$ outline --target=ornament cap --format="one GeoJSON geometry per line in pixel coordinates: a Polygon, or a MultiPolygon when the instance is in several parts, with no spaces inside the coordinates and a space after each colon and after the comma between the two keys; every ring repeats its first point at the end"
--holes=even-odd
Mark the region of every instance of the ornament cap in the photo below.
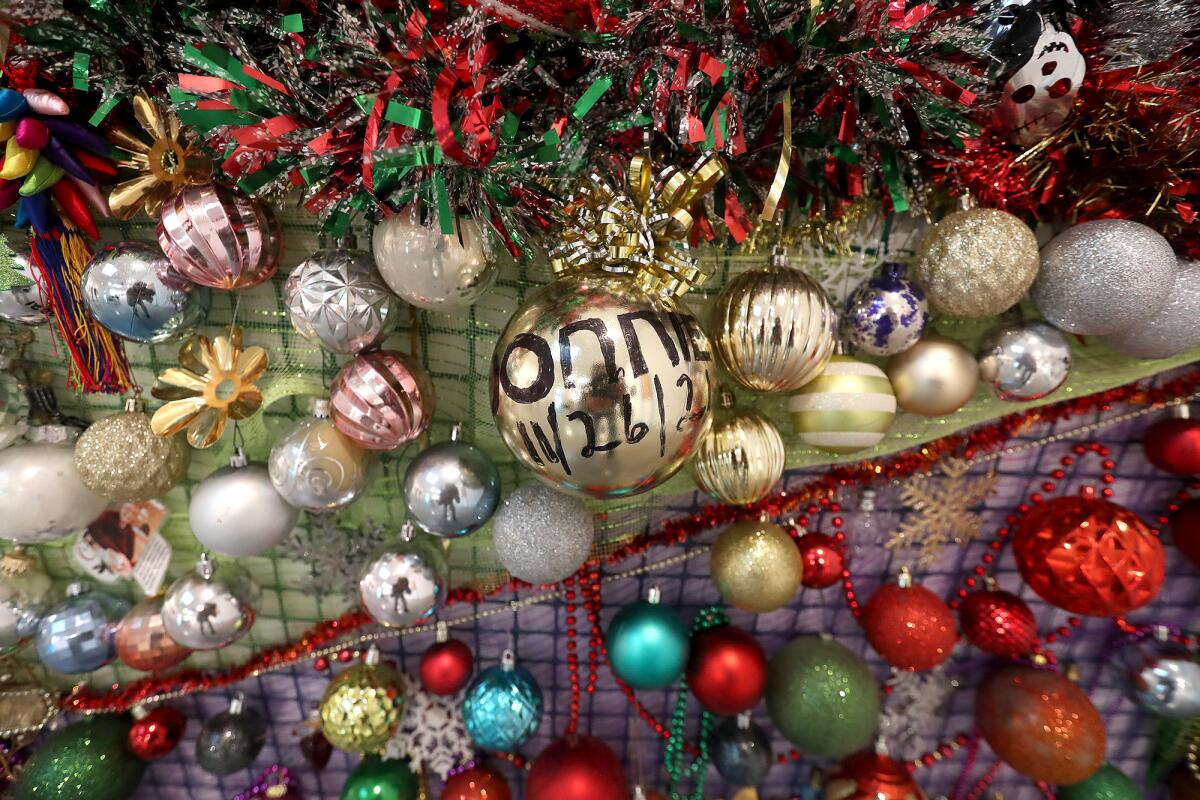
{"type": "Polygon", "coordinates": [[[228,712],[232,715],[238,715],[244,712],[244,694],[238,691],[230,700],[228,708],[228,712]]]}
{"type": "Polygon", "coordinates": [[[737,715],[736,719],[736,723],[739,730],[749,730],[752,722],[752,717],[751,713],[747,711],[737,715]]]}
{"type": "Polygon", "coordinates": [[[439,620],[435,626],[435,643],[442,644],[449,640],[449,630],[447,624],[443,621],[439,620]]]}
{"type": "Polygon", "coordinates": [[[76,581],[69,584],[64,591],[64,595],[67,597],[74,597],[84,593],[88,588],[87,583],[82,581],[76,581]]]}
{"type": "Polygon", "coordinates": [[[736,402],[736,396],[732,390],[726,386],[720,386],[718,401],[720,407],[724,409],[732,409],[736,402]]]}
{"type": "Polygon", "coordinates": [[[134,720],[139,721],[145,718],[149,714],[149,710],[143,704],[138,704],[133,706],[130,712],[134,720]]]}
{"type": "Polygon", "coordinates": [[[901,566],[897,580],[897,585],[903,589],[911,588],[912,584],[912,576],[911,572],[907,566],[901,566]]]}
{"type": "Polygon", "coordinates": [[[772,268],[790,268],[790,263],[786,247],[780,245],[776,245],[772,252],[769,263],[772,268]]]}
{"type": "Polygon", "coordinates": [[[1171,414],[1174,418],[1181,419],[1191,419],[1190,408],[1186,402],[1174,405],[1171,410],[1171,414]]]}
{"type": "Polygon", "coordinates": [[[210,581],[214,577],[216,570],[216,565],[207,551],[203,551],[197,563],[195,570],[198,575],[206,581],[210,581]]]}
{"type": "Polygon", "coordinates": [[[401,541],[405,543],[412,542],[416,536],[416,530],[415,526],[411,520],[404,522],[400,530],[399,536],[401,541]]]}
{"type": "Polygon", "coordinates": [[[876,510],[876,493],[874,489],[862,489],[860,501],[860,510],[864,512],[871,512],[876,510]]]}
{"type": "Polygon", "coordinates": [[[1152,632],[1153,636],[1158,642],[1163,643],[1168,642],[1171,634],[1169,627],[1165,625],[1160,624],[1153,626],[1152,632]]]}
{"type": "Polygon", "coordinates": [[[141,410],[141,404],[139,398],[135,396],[124,399],[123,407],[125,412],[130,413],[135,413],[141,410]]]}
{"type": "Polygon", "coordinates": [[[512,672],[516,666],[516,657],[514,651],[511,649],[505,649],[501,655],[500,664],[503,671],[508,672],[512,672]]]}
{"type": "Polygon", "coordinates": [[[330,411],[331,407],[330,400],[326,398],[318,398],[314,400],[312,415],[319,419],[326,419],[330,417],[330,411]]]}
{"type": "Polygon", "coordinates": [[[375,644],[371,644],[363,658],[363,664],[370,666],[377,666],[380,662],[381,656],[379,648],[375,644]]]}
{"type": "Polygon", "coordinates": [[[463,426],[461,422],[454,422],[450,429],[450,440],[454,442],[462,441],[463,435],[463,426]]]}
{"type": "Polygon", "coordinates": [[[661,587],[654,585],[647,590],[647,602],[653,605],[657,605],[661,603],[662,597],[661,587]]]}
{"type": "Polygon", "coordinates": [[[233,453],[230,457],[229,465],[233,468],[238,469],[246,467],[249,462],[246,455],[241,447],[236,447],[233,453]]]}

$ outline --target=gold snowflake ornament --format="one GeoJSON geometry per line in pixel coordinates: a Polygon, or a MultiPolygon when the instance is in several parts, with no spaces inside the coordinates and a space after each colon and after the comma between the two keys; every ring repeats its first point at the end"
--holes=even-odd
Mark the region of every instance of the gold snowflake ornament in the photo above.
{"type": "Polygon", "coordinates": [[[153,397],[166,401],[154,414],[151,421],[152,430],[160,436],[171,436],[187,428],[188,443],[197,448],[209,448],[221,438],[229,418],[239,420],[247,418],[260,408],[263,398],[255,382],[266,372],[268,361],[266,350],[257,346],[243,348],[241,328],[233,326],[228,337],[218,336],[211,340],[204,336],[192,336],[180,349],[180,367],[166,370],[159,377],[152,390],[153,397]]]}
{"type": "Polygon", "coordinates": [[[901,501],[913,512],[893,533],[886,545],[887,549],[908,548],[919,548],[917,566],[928,567],[936,561],[947,544],[964,544],[976,538],[982,530],[982,517],[971,509],[981,504],[992,491],[996,480],[994,473],[968,478],[971,465],[969,461],[953,458],[945,458],[938,464],[942,476],[922,475],[913,478],[906,483],[901,494],[901,501]]]}

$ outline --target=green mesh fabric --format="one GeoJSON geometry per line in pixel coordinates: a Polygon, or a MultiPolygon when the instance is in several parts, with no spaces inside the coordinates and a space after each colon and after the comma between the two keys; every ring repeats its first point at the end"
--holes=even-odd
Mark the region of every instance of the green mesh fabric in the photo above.
{"type": "MultiPolygon", "coordinates": [[[[413,311],[384,346],[417,353],[436,383],[438,405],[429,440],[445,440],[453,423],[462,422],[465,438],[487,451],[498,463],[505,491],[534,478],[517,465],[496,432],[489,407],[488,380],[493,344],[510,316],[532,289],[551,279],[545,261],[523,264],[506,261],[496,288],[466,313],[447,315],[413,311]]],[[[204,333],[217,334],[233,320],[244,328],[247,343],[266,346],[272,362],[261,387],[267,399],[264,412],[239,426],[250,458],[264,460],[275,437],[299,416],[309,413],[312,398],[324,395],[342,360],[297,335],[282,308],[282,283],[290,269],[319,246],[317,225],[308,216],[285,214],[285,261],[276,280],[240,293],[216,293],[204,333]]],[[[256,649],[298,637],[307,626],[346,610],[351,599],[318,596],[303,589],[310,566],[279,556],[240,559],[261,589],[256,623],[247,638],[223,650],[193,656],[189,664],[199,668],[226,666],[240,662],[256,649]]],[[[1162,361],[1138,362],[1121,358],[1093,340],[1073,341],[1075,365],[1069,384],[1044,402],[1052,402],[1122,384],[1197,359],[1199,351],[1162,361]]],[[[970,406],[945,419],[930,420],[902,414],[877,450],[842,458],[853,461],[904,449],[1031,405],[1000,402],[982,386],[970,406]]],[[[174,548],[168,581],[191,568],[200,550],[188,527],[186,509],[192,485],[229,460],[234,441],[228,433],[216,447],[194,453],[187,481],[163,498],[172,512],[163,532],[174,548]]],[[[381,458],[381,468],[368,495],[337,515],[338,526],[352,527],[373,521],[396,531],[405,517],[401,486],[406,464],[422,445],[418,442],[381,458]]],[[[594,506],[598,514],[598,540],[601,548],[645,530],[652,516],[670,498],[694,490],[686,470],[653,492],[594,506]]],[[[492,585],[504,577],[491,553],[489,528],[449,546],[450,584],[492,585]]],[[[876,265],[876,251],[887,251],[886,241],[846,258],[793,257],[793,262],[820,277],[834,296],[840,299],[876,265]]],[[[709,251],[704,257],[712,280],[686,300],[703,322],[721,286],[733,275],[764,262],[766,255],[730,255],[709,251]]],[[[790,435],[785,397],[758,397],[742,392],[739,401],[759,407],[778,423],[787,443],[789,468],[830,464],[830,456],[807,448],[790,435]]],[[[148,391],[158,373],[176,363],[178,345],[127,345],[136,380],[148,391]]],[[[60,401],[65,411],[94,419],[120,409],[120,397],[74,396],[60,388],[60,401]]],[[[65,385],[65,358],[45,327],[41,327],[29,352],[33,360],[56,373],[56,387],[65,385]]],[[[63,583],[75,575],[67,541],[38,548],[48,572],[63,583]]],[[[154,239],[154,226],[143,219],[133,224],[110,224],[104,231],[106,241],[154,239]]],[[[942,320],[935,328],[973,347],[988,325],[942,320]]],[[[141,674],[117,665],[88,676],[93,686],[136,678],[141,674]]],[[[369,230],[358,231],[359,244],[369,246],[369,230]]],[[[111,590],[133,596],[132,583],[111,590]]],[[[894,237],[889,258],[898,256],[894,237]]]]}

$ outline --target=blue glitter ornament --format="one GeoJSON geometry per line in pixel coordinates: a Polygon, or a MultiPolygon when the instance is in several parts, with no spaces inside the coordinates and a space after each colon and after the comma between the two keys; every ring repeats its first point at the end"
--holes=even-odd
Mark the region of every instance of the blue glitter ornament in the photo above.
{"type": "Polygon", "coordinates": [[[463,705],[463,714],[466,730],[477,745],[484,749],[510,753],[532,737],[538,729],[543,709],[542,690],[530,672],[516,664],[512,651],[505,651],[499,666],[490,667],[479,674],[467,689],[463,705]]]}
{"type": "Polygon", "coordinates": [[[729,785],[739,787],[760,785],[764,780],[773,760],[770,742],[764,731],[750,719],[748,713],[737,717],[728,718],[715,728],[710,739],[709,750],[714,767],[729,785]]]}
{"type": "Polygon", "coordinates": [[[90,672],[111,662],[116,656],[114,638],[115,628],[131,607],[127,601],[94,591],[84,591],[82,584],[73,584],[67,591],[67,598],[48,611],[39,624],[36,637],[36,652],[42,663],[49,669],[61,673],[74,674],[90,672]]]}
{"type": "Polygon", "coordinates": [[[841,338],[861,353],[878,356],[889,356],[905,351],[918,341],[925,329],[929,319],[928,305],[924,291],[913,282],[904,277],[905,265],[885,262],[876,273],[858,286],[847,299],[845,309],[841,317],[840,332],[841,338]]]}
{"type": "Polygon", "coordinates": [[[606,634],[605,643],[614,673],[625,682],[636,689],[661,689],[672,685],[682,673],[687,661],[689,646],[689,634],[675,611],[659,604],[656,590],[651,589],[651,600],[625,606],[614,618],[606,634]]]}

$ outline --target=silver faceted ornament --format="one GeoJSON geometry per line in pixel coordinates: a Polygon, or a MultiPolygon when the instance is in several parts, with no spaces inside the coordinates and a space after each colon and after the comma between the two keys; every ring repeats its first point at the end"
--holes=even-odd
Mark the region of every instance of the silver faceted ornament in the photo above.
{"type": "Polygon", "coordinates": [[[1030,294],[1045,320],[1062,330],[1083,335],[1104,335],[1122,332],[1143,324],[1157,313],[1168,299],[1178,271],[1177,260],[1171,246],[1163,236],[1147,226],[1130,220],[1105,219],[1086,222],[1068,229],[1051,240],[1041,251],[1041,268],[1030,294]]]}
{"type": "Polygon", "coordinates": [[[372,245],[377,267],[383,279],[396,294],[414,306],[433,311],[451,311],[469,307],[493,286],[499,272],[499,267],[476,221],[468,217],[457,217],[454,234],[443,234],[435,219],[426,225],[409,210],[383,219],[374,229],[372,245]]]}
{"type": "Polygon", "coordinates": [[[229,709],[214,716],[205,722],[196,740],[195,753],[197,763],[206,771],[213,775],[222,776],[237,772],[251,766],[262,750],[266,741],[267,725],[259,711],[245,707],[242,695],[238,694],[230,702],[229,709]]]}
{"type": "Polygon", "coordinates": [[[111,662],[116,656],[114,637],[116,627],[131,607],[127,601],[99,592],[86,590],[82,583],[68,586],[65,599],[47,611],[39,623],[35,641],[38,658],[51,671],[68,674],[79,674],[93,671],[111,662]]]}
{"type": "Polygon", "coordinates": [[[592,513],[583,501],[540,484],[527,484],[517,488],[503,503],[496,513],[493,525],[493,546],[498,560],[513,576],[532,584],[556,583],[574,574],[591,554],[594,537],[594,521],[592,513]]]}
{"type": "Polygon", "coordinates": [[[1161,717],[1173,719],[1185,719],[1200,715],[1200,665],[1193,654],[1183,647],[1153,640],[1148,640],[1131,648],[1130,665],[1127,675],[1131,693],[1138,704],[1147,711],[1161,717]]]}
{"type": "Polygon", "coordinates": [[[163,624],[168,635],[177,643],[194,650],[214,650],[224,647],[246,635],[253,624],[255,613],[251,604],[252,587],[247,577],[233,573],[229,564],[221,567],[221,578],[217,576],[217,566],[205,552],[194,570],[176,580],[166,592],[162,609],[163,624]]]}
{"type": "Polygon", "coordinates": [[[33,429],[30,433],[50,440],[22,443],[0,450],[0,538],[22,543],[44,543],[63,538],[84,528],[105,510],[107,501],[84,484],[75,466],[73,446],[75,431],[64,426],[45,426],[33,429]]]}
{"type": "Polygon", "coordinates": [[[929,320],[928,304],[923,290],[904,276],[905,268],[902,264],[888,263],[881,266],[876,273],[861,283],[849,296],[840,319],[840,337],[858,352],[878,356],[887,356],[902,352],[915,345],[923,333],[929,320]]]}
{"type": "Polygon", "coordinates": [[[1040,399],[1057,390],[1068,379],[1072,360],[1070,346],[1065,336],[1051,325],[1043,322],[1026,322],[1002,326],[989,332],[982,341],[978,355],[980,378],[991,385],[999,398],[1003,400],[1020,402],[1040,399]]]}
{"type": "Polygon", "coordinates": [[[760,726],[754,723],[747,714],[725,719],[713,730],[709,744],[709,750],[714,766],[725,782],[734,787],[757,786],[763,782],[773,762],[770,740],[760,726]]]}
{"type": "Polygon", "coordinates": [[[388,627],[404,627],[431,615],[444,595],[444,566],[441,556],[435,550],[414,539],[415,531],[411,523],[406,523],[402,536],[406,541],[397,548],[382,553],[368,565],[359,583],[360,601],[365,611],[377,622],[388,627]]]}
{"type": "Polygon", "coordinates": [[[85,271],[82,281],[83,298],[91,315],[102,327],[125,339],[137,342],[156,343],[180,339],[188,335],[207,316],[211,299],[209,289],[191,283],[174,270],[167,258],[157,246],[135,242],[125,242],[106,247],[95,255],[85,271]]]}
{"type": "Polygon", "coordinates": [[[0,320],[23,325],[37,325],[45,322],[46,318],[38,286],[34,283],[28,255],[13,251],[11,269],[30,281],[26,284],[7,289],[0,289],[0,320]]]}
{"type": "Polygon", "coordinates": [[[264,465],[249,463],[239,450],[232,458],[229,466],[219,469],[200,482],[193,490],[188,509],[189,520],[194,535],[204,547],[220,554],[237,557],[258,556],[281,543],[295,527],[300,512],[277,492],[264,465]]]}
{"type": "Polygon", "coordinates": [[[284,301],[292,325],[302,336],[319,341],[326,349],[339,354],[354,354],[381,343],[395,327],[401,304],[380,277],[370,253],[355,249],[333,248],[320,250],[298,265],[290,274],[284,286],[284,301]]]}
{"type": "Polygon", "coordinates": [[[52,587],[51,579],[38,567],[37,559],[15,547],[0,560],[0,656],[11,652],[35,635],[41,620],[48,608],[52,587]]]}
{"type": "Polygon", "coordinates": [[[297,508],[316,513],[342,508],[357,499],[368,486],[373,474],[374,456],[336,428],[329,416],[329,401],[317,400],[312,417],[299,420],[275,442],[268,460],[268,471],[275,490],[289,503],[297,508]]]}
{"type": "Polygon", "coordinates": [[[1121,354],[1134,358],[1155,359],[1172,357],[1200,345],[1200,327],[1196,319],[1200,304],[1200,262],[1179,260],[1176,278],[1165,303],[1154,313],[1149,315],[1138,325],[1101,338],[1107,345],[1121,354]]]}
{"type": "Polygon", "coordinates": [[[419,454],[407,468],[404,485],[405,500],[411,518],[425,531],[436,536],[454,538],[467,535],[479,529],[491,518],[499,501],[501,487],[499,474],[493,461],[479,448],[461,441],[461,426],[455,424],[451,434],[451,441],[434,444],[419,454]]]}

